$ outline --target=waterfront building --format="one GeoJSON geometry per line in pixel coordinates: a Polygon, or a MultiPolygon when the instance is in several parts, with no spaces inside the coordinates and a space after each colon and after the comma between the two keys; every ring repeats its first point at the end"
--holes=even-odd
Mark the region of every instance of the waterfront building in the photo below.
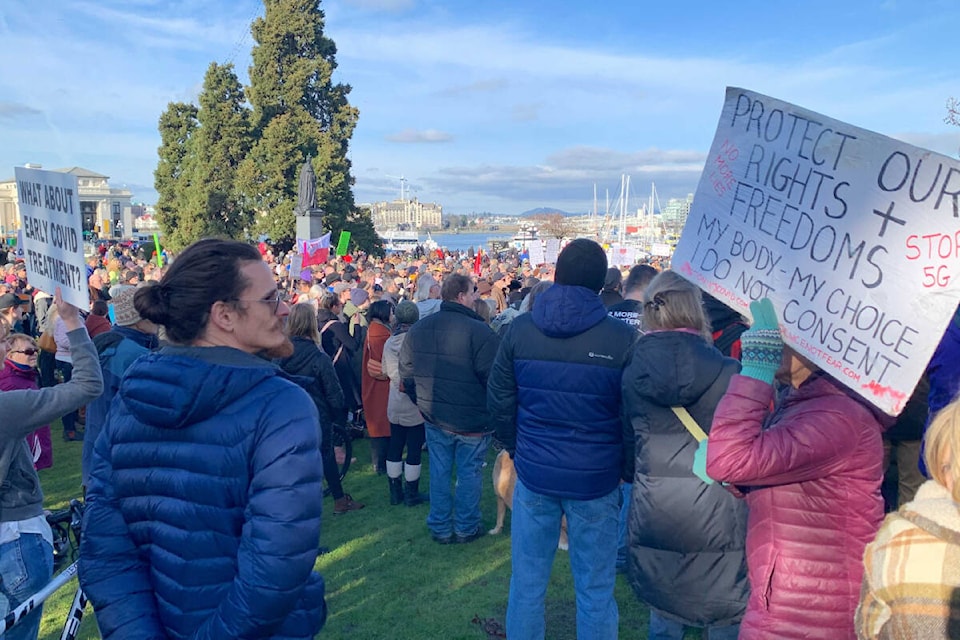
{"type": "MultiPolygon", "coordinates": [[[[134,214],[132,208],[132,193],[126,189],[110,187],[109,177],[84,168],[74,167],[54,170],[63,173],[69,173],[77,176],[82,226],[85,237],[118,238],[131,236],[134,226],[134,214]]],[[[14,235],[21,226],[19,210],[16,180],[12,177],[0,182],[0,235],[14,235]]],[[[41,169],[41,165],[27,164],[29,168],[41,169]]]]}
{"type": "Polygon", "coordinates": [[[420,229],[439,229],[441,226],[442,206],[435,203],[421,203],[417,198],[396,200],[389,202],[378,202],[370,205],[372,221],[377,229],[413,228],[420,229]]]}
{"type": "Polygon", "coordinates": [[[690,211],[693,200],[693,194],[688,194],[686,198],[671,198],[662,209],[661,218],[664,226],[669,234],[679,235],[683,229],[690,211]]]}

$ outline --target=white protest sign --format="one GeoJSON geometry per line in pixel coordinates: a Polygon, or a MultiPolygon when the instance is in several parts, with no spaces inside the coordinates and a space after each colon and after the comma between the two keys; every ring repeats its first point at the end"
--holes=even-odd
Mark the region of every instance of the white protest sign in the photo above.
{"type": "Polygon", "coordinates": [[[14,167],[22,231],[24,258],[29,281],[32,286],[51,294],[59,286],[65,301],[86,310],[89,305],[88,283],[83,252],[82,224],[76,176],[71,174],[18,167],[14,167]]]}
{"type": "Polygon", "coordinates": [[[898,415],[921,376],[960,299],[960,162],[747,90],[728,87],[718,129],[683,233],[672,259],[673,268],[728,305],[749,316],[748,302],[768,296],[777,310],[785,342],[842,383],[890,415],[898,415]]]}
{"type": "Polygon", "coordinates": [[[632,266],[636,261],[637,248],[635,246],[623,245],[619,243],[613,243],[607,253],[608,263],[611,267],[622,266],[632,266]]]}
{"type": "Polygon", "coordinates": [[[528,243],[527,247],[530,265],[540,265],[545,263],[545,254],[542,242],[540,240],[534,239],[528,243]]]}
{"type": "Polygon", "coordinates": [[[652,243],[650,254],[654,256],[665,257],[670,257],[672,250],[669,244],[663,243],[652,243]]]}
{"type": "Polygon", "coordinates": [[[299,279],[300,275],[303,270],[303,256],[300,254],[294,254],[290,259],[290,279],[299,279]]]}
{"type": "Polygon", "coordinates": [[[545,240],[544,259],[544,264],[556,264],[560,251],[560,240],[557,238],[549,238],[545,240]]]}

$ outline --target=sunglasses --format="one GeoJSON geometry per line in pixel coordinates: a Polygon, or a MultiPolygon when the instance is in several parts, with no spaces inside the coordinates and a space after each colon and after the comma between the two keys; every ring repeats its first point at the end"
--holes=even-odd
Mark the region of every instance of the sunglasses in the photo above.
{"type": "Polygon", "coordinates": [[[21,350],[13,350],[12,353],[21,353],[28,356],[32,356],[39,353],[39,349],[33,347],[21,350]]]}
{"type": "Polygon", "coordinates": [[[279,308],[280,303],[283,301],[282,294],[278,292],[276,295],[267,298],[257,299],[236,299],[237,301],[250,302],[258,302],[273,306],[273,313],[276,314],[279,308]]]}

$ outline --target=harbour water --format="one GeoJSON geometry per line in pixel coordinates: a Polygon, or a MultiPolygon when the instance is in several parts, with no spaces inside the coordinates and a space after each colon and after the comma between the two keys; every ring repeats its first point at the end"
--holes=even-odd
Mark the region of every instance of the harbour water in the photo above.
{"type": "MultiPolygon", "coordinates": [[[[449,234],[432,233],[433,240],[441,247],[454,251],[458,250],[467,251],[471,246],[475,250],[479,248],[489,251],[491,240],[496,240],[509,241],[513,234],[494,231],[489,232],[449,234]]],[[[425,235],[420,236],[421,241],[426,240],[425,235]]]]}

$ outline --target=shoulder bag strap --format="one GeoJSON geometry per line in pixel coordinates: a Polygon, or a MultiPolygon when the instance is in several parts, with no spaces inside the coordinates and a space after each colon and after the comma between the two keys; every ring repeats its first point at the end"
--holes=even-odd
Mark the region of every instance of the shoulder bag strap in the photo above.
{"type": "Polygon", "coordinates": [[[684,426],[697,442],[701,442],[707,440],[707,435],[684,407],[680,406],[674,406],[670,408],[675,414],[684,426]]]}

